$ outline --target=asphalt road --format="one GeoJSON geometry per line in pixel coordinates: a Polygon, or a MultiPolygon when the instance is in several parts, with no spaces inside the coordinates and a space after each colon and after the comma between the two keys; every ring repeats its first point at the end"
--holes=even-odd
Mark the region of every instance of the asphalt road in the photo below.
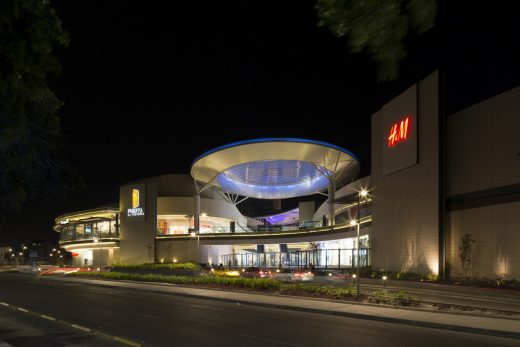
{"type": "MultiPolygon", "coordinates": [[[[263,346],[267,345],[282,346],[416,346],[426,347],[431,346],[519,346],[518,340],[435,329],[318,314],[229,303],[219,301],[128,289],[104,287],[87,284],[42,280],[30,275],[0,273],[0,302],[5,302],[76,324],[88,327],[109,335],[118,336],[150,346],[263,346]]],[[[0,335],[0,339],[15,346],[27,346],[31,344],[15,343],[8,336],[0,335]]],[[[0,313],[3,317],[17,313],[0,305],[0,313]]],[[[27,329],[43,329],[33,320],[25,322],[27,329]]],[[[52,328],[48,328],[45,339],[52,339],[52,328]]],[[[107,340],[105,345],[120,345],[114,341],[107,340]]],[[[82,345],[89,344],[89,340],[82,340],[82,345]]],[[[98,345],[94,340],[90,345],[98,345]]]]}
{"type": "MultiPolygon", "coordinates": [[[[0,347],[16,346],[47,347],[76,346],[96,346],[100,347],[107,346],[116,346],[115,342],[108,339],[84,332],[74,328],[61,324],[3,307],[0,307],[0,347]]],[[[124,346],[122,343],[118,346],[124,346]]]]}

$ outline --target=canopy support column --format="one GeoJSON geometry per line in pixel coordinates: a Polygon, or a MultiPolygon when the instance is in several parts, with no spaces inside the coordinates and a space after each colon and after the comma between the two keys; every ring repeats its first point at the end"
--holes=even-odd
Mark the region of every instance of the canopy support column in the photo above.
{"type": "Polygon", "coordinates": [[[334,210],[335,190],[335,184],[333,179],[329,180],[328,191],[329,217],[329,221],[328,225],[332,227],[334,224],[334,210]]]}

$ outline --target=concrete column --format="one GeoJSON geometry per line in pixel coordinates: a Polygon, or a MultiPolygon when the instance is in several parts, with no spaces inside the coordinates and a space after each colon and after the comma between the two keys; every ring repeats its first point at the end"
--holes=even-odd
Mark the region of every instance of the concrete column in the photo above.
{"type": "Polygon", "coordinates": [[[334,224],[334,210],[335,190],[335,185],[333,179],[329,181],[328,191],[328,195],[329,213],[329,226],[333,226],[334,224]]]}
{"type": "Polygon", "coordinates": [[[200,196],[201,195],[198,194],[194,195],[194,202],[195,206],[194,213],[194,228],[196,233],[198,233],[200,230],[200,215],[201,211],[200,204],[200,196]]]}
{"type": "Polygon", "coordinates": [[[154,262],[155,248],[155,238],[157,230],[157,184],[149,182],[128,185],[120,187],[120,261],[129,264],[138,264],[154,262]],[[136,202],[134,197],[137,195],[139,197],[136,202]],[[132,214],[132,212],[141,212],[137,214],[132,214]],[[133,207],[137,202],[138,207],[133,207]]]}

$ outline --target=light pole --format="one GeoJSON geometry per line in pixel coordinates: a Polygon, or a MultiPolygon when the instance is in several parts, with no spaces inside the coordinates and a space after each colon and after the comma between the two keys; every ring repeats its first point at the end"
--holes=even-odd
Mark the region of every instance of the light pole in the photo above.
{"type": "Polygon", "coordinates": [[[101,271],[101,236],[99,231],[98,236],[98,238],[93,240],[95,241],[94,242],[99,244],[99,249],[98,253],[99,261],[99,271],[101,271]]]}
{"type": "Polygon", "coordinates": [[[199,249],[200,237],[200,233],[195,231],[194,231],[190,233],[190,236],[194,238],[196,235],[197,239],[197,243],[196,256],[196,263],[200,262],[199,261],[199,249]]]}

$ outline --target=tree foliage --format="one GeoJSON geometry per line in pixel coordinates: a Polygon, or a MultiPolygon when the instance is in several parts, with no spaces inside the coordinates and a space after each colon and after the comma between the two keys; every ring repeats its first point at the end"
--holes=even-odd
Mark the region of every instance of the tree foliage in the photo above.
{"type": "Polygon", "coordinates": [[[21,204],[30,198],[39,195],[50,197],[61,195],[68,189],[80,188],[81,183],[75,170],[65,162],[62,152],[63,146],[57,113],[62,103],[48,87],[47,77],[58,72],[60,66],[53,52],[55,45],[67,46],[68,36],[61,26],[61,22],[47,0],[1,0],[0,5],[0,211],[4,212],[20,208],[21,204]]]}
{"type": "Polygon", "coordinates": [[[400,60],[406,56],[406,51],[403,44],[403,39],[409,34],[420,34],[433,27],[437,12],[436,0],[318,0],[316,6],[317,13],[320,20],[318,25],[326,27],[339,37],[347,36],[350,52],[357,53],[366,50],[378,65],[378,77],[380,81],[394,80],[398,77],[400,60]]]}

